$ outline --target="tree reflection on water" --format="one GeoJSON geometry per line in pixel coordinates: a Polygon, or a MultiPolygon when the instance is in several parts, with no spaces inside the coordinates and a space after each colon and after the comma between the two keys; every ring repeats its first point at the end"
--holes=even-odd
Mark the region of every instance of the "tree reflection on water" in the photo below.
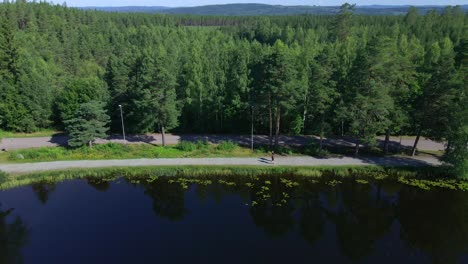
{"type": "Polygon", "coordinates": [[[25,225],[20,217],[16,217],[11,221],[7,221],[7,218],[11,218],[14,210],[13,208],[8,209],[4,211],[0,204],[0,263],[22,263],[21,248],[26,244],[29,232],[25,225]]]}
{"type": "MultiPolygon", "coordinates": [[[[182,221],[189,211],[185,203],[186,198],[197,199],[202,202],[210,199],[222,203],[222,197],[238,196],[249,205],[248,211],[254,224],[272,238],[277,239],[295,232],[313,247],[324,236],[336,236],[337,246],[342,255],[355,262],[361,262],[376,250],[378,241],[398,229],[392,227],[400,225],[400,238],[413,248],[424,252],[436,263],[456,263],[461,256],[468,253],[468,194],[457,191],[423,191],[407,186],[397,185],[393,182],[380,182],[367,184],[359,183],[350,178],[336,185],[325,182],[316,182],[307,178],[296,177],[287,183],[280,181],[280,177],[266,176],[260,178],[232,177],[222,181],[217,177],[197,177],[187,185],[171,178],[162,177],[153,182],[141,181],[145,194],[151,198],[155,215],[174,221],[182,221]],[[327,224],[332,226],[336,232],[325,231],[327,224]],[[197,184],[204,179],[210,179],[211,184],[197,184]]],[[[94,187],[97,183],[90,182],[94,187]]]]}

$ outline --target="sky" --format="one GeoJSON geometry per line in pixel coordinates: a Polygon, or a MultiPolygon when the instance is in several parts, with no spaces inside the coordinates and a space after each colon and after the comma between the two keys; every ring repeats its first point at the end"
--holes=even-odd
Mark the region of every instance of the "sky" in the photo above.
{"type": "MultiPolygon", "coordinates": [[[[260,3],[276,5],[312,5],[331,6],[340,5],[345,2],[355,3],[358,5],[376,5],[374,4],[383,5],[463,5],[468,4],[468,0],[65,0],[68,6],[166,6],[170,7],[191,6],[195,6],[232,3],[260,3]]],[[[62,3],[63,1],[59,0],[55,0],[54,3],[62,3]]]]}

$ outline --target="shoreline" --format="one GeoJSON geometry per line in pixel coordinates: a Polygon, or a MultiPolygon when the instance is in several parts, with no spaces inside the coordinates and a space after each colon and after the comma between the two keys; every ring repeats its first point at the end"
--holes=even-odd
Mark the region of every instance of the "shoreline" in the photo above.
{"type": "Polygon", "coordinates": [[[332,167],[355,166],[372,166],[395,167],[433,167],[443,165],[438,159],[430,157],[418,158],[396,157],[397,156],[383,157],[351,157],[329,158],[316,158],[308,156],[294,156],[290,157],[278,157],[273,164],[269,158],[262,157],[254,158],[181,158],[131,159],[95,160],[83,160],[61,161],[41,162],[19,163],[8,163],[0,164],[0,171],[12,174],[21,174],[72,169],[82,169],[120,167],[172,166],[236,166],[283,167],[312,167],[328,166],[332,167]]]}
{"type": "Polygon", "coordinates": [[[207,166],[188,165],[184,166],[150,166],[130,167],[126,166],[102,168],[80,168],[20,174],[10,174],[0,173],[0,190],[4,190],[36,183],[57,183],[62,181],[78,179],[93,179],[107,181],[122,177],[131,180],[149,182],[158,177],[200,177],[204,178],[231,177],[259,177],[266,176],[289,177],[310,177],[314,179],[325,181],[339,181],[346,178],[350,178],[369,181],[391,181],[426,190],[434,188],[441,188],[453,190],[468,191],[468,181],[449,174],[447,167],[388,167],[372,165],[356,166],[259,166],[241,166],[237,165],[223,166],[217,165],[207,166]]]}

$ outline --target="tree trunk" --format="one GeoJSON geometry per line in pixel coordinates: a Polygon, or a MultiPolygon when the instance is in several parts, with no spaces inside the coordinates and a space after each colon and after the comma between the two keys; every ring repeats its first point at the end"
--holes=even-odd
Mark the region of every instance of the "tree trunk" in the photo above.
{"type": "Polygon", "coordinates": [[[318,154],[321,155],[323,146],[323,138],[322,134],[323,136],[322,132],[320,135],[319,150],[318,154]]]}
{"type": "Polygon", "coordinates": [[[275,142],[275,148],[279,147],[278,146],[279,140],[280,125],[281,113],[281,108],[282,107],[278,106],[277,111],[276,121],[276,125],[275,142]]]}
{"type": "Polygon", "coordinates": [[[270,91],[268,95],[269,111],[269,145],[271,150],[273,143],[273,137],[272,133],[273,129],[273,123],[272,106],[271,93],[270,91]]]}
{"type": "Polygon", "coordinates": [[[344,135],[344,122],[342,119],[341,124],[341,137],[345,136],[344,135]]]}
{"type": "Polygon", "coordinates": [[[417,147],[422,131],[421,127],[418,131],[417,136],[414,143],[412,150],[412,152],[411,156],[415,156],[416,154],[417,147]]]}
{"type": "Polygon", "coordinates": [[[357,140],[356,143],[355,147],[355,151],[354,155],[357,156],[359,153],[359,149],[360,145],[359,144],[359,140],[357,140]]]}
{"type": "Polygon", "coordinates": [[[390,135],[390,129],[387,129],[386,132],[385,140],[383,148],[384,149],[384,153],[387,154],[388,154],[389,145],[390,135]]]}
{"type": "Polygon", "coordinates": [[[306,131],[306,124],[307,108],[307,103],[308,99],[307,94],[308,91],[306,91],[304,102],[304,108],[302,121],[303,121],[302,133],[304,134],[306,133],[305,129],[306,131]]]}
{"type": "Polygon", "coordinates": [[[162,138],[162,144],[165,148],[166,145],[165,136],[165,130],[164,126],[161,126],[162,138]]]}
{"type": "Polygon", "coordinates": [[[323,146],[323,133],[324,135],[323,126],[324,119],[323,114],[321,118],[320,129],[320,134],[319,151],[319,155],[321,155],[323,146]]]}
{"type": "Polygon", "coordinates": [[[448,153],[450,151],[451,147],[451,140],[448,140],[447,143],[445,151],[445,153],[448,153]]]}
{"type": "Polygon", "coordinates": [[[205,130],[206,132],[204,119],[203,112],[203,103],[202,92],[203,91],[199,90],[199,103],[198,116],[199,120],[198,120],[201,124],[201,129],[204,134],[205,130]]]}
{"type": "Polygon", "coordinates": [[[92,149],[92,141],[91,139],[88,143],[90,149],[91,147],[92,149]]]}

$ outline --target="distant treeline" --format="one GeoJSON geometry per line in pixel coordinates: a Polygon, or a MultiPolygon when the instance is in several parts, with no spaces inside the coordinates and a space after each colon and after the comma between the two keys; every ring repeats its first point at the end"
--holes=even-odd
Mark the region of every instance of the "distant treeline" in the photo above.
{"type": "MultiPolygon", "coordinates": [[[[112,12],[117,12],[136,13],[134,12],[147,13],[198,15],[239,16],[251,16],[262,15],[266,16],[281,15],[298,15],[302,14],[317,15],[334,15],[340,12],[340,6],[312,6],[308,5],[296,6],[291,6],[273,5],[249,3],[245,4],[240,3],[236,4],[210,5],[190,7],[175,7],[175,8],[159,6],[133,6],[111,7],[80,7],[78,8],[112,12]]],[[[411,7],[410,6],[400,5],[387,6],[383,5],[371,5],[369,6],[357,6],[355,9],[355,14],[366,15],[405,15],[411,7]]],[[[443,12],[445,6],[418,6],[418,10],[420,14],[425,14],[432,10],[439,12],[443,12]]],[[[468,5],[462,5],[461,7],[465,12],[468,11],[468,5]]]]}
{"type": "Polygon", "coordinates": [[[421,135],[448,142],[448,151],[466,151],[467,131],[467,50],[468,44],[467,15],[458,7],[446,7],[442,13],[431,11],[422,17],[414,7],[404,16],[354,16],[353,6],[344,4],[336,16],[225,17],[221,16],[184,16],[110,13],[72,9],[57,4],[17,2],[0,4],[0,129],[15,131],[34,131],[42,128],[63,127],[64,121],[72,118],[79,106],[89,101],[103,101],[112,120],[111,131],[120,131],[119,105],[123,105],[124,117],[130,133],[154,132],[164,128],[180,132],[213,133],[248,133],[253,125],[254,133],[285,134],[351,135],[363,143],[372,143],[376,134],[402,134],[421,135]]]}

